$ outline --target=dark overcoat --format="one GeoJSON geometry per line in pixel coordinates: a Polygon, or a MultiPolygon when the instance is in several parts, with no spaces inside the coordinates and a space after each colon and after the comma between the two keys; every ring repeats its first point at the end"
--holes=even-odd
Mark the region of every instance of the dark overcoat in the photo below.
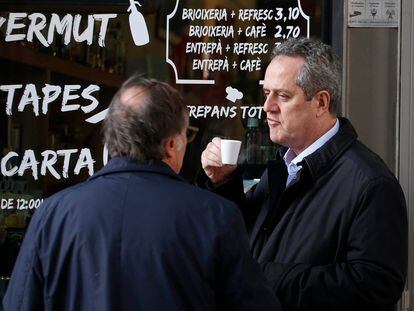
{"type": "Polygon", "coordinates": [[[58,193],[47,200],[36,212],[30,224],[20,251],[4,301],[5,311],[28,310],[138,310],[146,311],[243,310],[280,310],[274,294],[266,284],[259,266],[250,256],[247,235],[241,214],[236,205],[220,196],[187,184],[164,163],[140,164],[121,158],[115,158],[87,181],[58,193]]]}
{"type": "Polygon", "coordinates": [[[402,189],[394,176],[379,157],[358,141],[356,133],[348,119],[340,118],[340,130],[326,144],[299,163],[302,168],[297,179],[286,188],[287,169],[282,157],[287,150],[282,148],[276,159],[270,163],[257,185],[244,196],[240,174],[236,173],[228,182],[215,187],[214,191],[238,203],[243,213],[250,236],[250,245],[253,256],[261,265],[265,274],[270,281],[285,310],[328,311],[392,311],[404,288],[407,270],[408,226],[406,205],[402,189]]]}

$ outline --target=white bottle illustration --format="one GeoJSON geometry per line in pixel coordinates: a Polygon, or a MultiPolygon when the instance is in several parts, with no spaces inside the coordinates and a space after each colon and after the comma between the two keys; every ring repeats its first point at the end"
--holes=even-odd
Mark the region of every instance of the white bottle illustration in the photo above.
{"type": "Polygon", "coordinates": [[[138,1],[130,0],[130,5],[127,12],[130,12],[129,19],[131,34],[133,38],[135,45],[140,46],[146,45],[149,41],[149,36],[147,26],[143,15],[137,10],[136,3],[141,7],[141,5],[138,1]]]}

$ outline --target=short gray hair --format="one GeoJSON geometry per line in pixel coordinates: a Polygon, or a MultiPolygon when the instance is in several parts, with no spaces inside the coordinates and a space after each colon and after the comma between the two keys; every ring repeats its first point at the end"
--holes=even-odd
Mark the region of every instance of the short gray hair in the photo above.
{"type": "Polygon", "coordinates": [[[188,115],[187,108],[179,92],[166,83],[152,79],[148,79],[135,75],[128,79],[121,87],[112,99],[108,113],[104,121],[103,128],[104,140],[108,149],[109,155],[112,157],[120,156],[127,157],[136,161],[147,163],[157,160],[161,160],[165,158],[164,142],[167,138],[182,132],[187,124],[188,115]],[[125,91],[131,89],[137,89],[137,93],[131,100],[139,101],[139,105],[128,105],[122,102],[121,98],[125,91]]]}
{"type": "Polygon", "coordinates": [[[341,99],[341,67],[339,58],[334,52],[330,46],[318,41],[306,38],[292,38],[275,47],[272,54],[272,60],[278,56],[303,57],[305,62],[299,74],[296,82],[303,90],[308,101],[319,91],[323,90],[327,91],[330,95],[331,100],[329,109],[331,114],[335,115],[336,111],[341,99]]]}

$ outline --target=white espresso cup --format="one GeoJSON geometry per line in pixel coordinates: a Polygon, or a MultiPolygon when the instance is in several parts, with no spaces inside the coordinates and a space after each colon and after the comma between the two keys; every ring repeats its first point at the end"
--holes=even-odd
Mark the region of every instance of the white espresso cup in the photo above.
{"type": "Polygon", "coordinates": [[[241,141],[237,140],[235,140],[221,139],[221,151],[222,163],[225,164],[229,164],[233,165],[237,164],[238,157],[241,145],[241,141]]]}

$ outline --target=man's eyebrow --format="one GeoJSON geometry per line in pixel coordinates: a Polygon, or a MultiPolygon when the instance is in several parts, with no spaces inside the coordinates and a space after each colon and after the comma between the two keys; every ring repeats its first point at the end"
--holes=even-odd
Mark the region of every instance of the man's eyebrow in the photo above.
{"type": "Polygon", "coordinates": [[[273,89],[270,87],[263,86],[263,88],[261,88],[265,91],[269,91],[273,89]]]}
{"type": "Polygon", "coordinates": [[[290,94],[292,92],[286,89],[280,88],[281,89],[276,89],[263,87],[263,92],[270,91],[272,91],[276,93],[286,93],[290,94]]]}

